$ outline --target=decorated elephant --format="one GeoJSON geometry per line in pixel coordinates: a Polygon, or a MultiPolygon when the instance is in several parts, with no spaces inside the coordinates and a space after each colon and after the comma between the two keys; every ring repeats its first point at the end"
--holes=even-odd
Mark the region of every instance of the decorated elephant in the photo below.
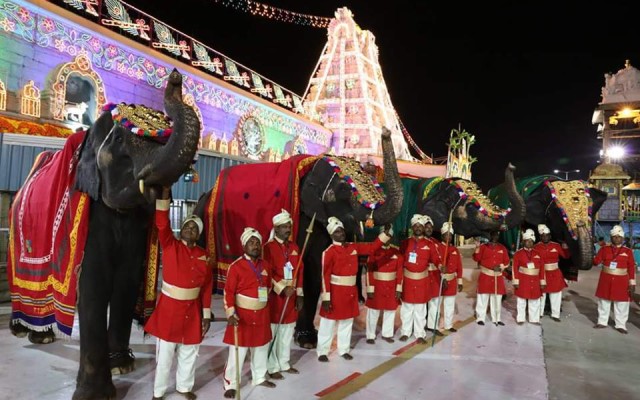
{"type": "Polygon", "coordinates": [[[314,348],[317,341],[314,319],[321,288],[321,254],[332,242],[326,230],[328,218],[334,216],[343,222],[350,241],[361,241],[365,223],[369,226],[381,226],[391,222],[399,212],[403,199],[392,141],[388,129],[383,129],[382,142],[384,170],[386,174],[386,196],[372,177],[364,171],[356,160],[331,155],[315,156],[299,155],[278,163],[268,163],[233,166],[222,171],[213,189],[201,196],[194,212],[205,221],[205,234],[201,239],[217,263],[217,291],[223,290],[227,266],[242,254],[239,238],[245,226],[255,227],[267,239],[271,226],[271,218],[283,208],[290,212],[294,219],[294,230],[293,235],[302,250],[308,231],[312,229],[303,259],[304,265],[303,281],[304,305],[297,321],[295,338],[298,344],[307,348],[314,348]],[[315,222],[310,227],[313,217],[315,222]]]}
{"type": "MultiPolygon", "coordinates": [[[[589,186],[586,182],[580,180],[566,181],[551,175],[542,175],[518,179],[516,183],[517,191],[524,197],[526,205],[526,215],[522,228],[533,228],[537,233],[537,224],[544,224],[548,226],[551,232],[552,240],[567,243],[571,254],[571,260],[560,260],[559,266],[566,279],[577,280],[578,270],[589,270],[592,266],[594,248],[592,238],[592,219],[605,201],[607,196],[605,192],[589,186]]],[[[503,233],[501,239],[510,249],[515,250],[519,241],[520,228],[515,228],[503,233]]],[[[489,191],[489,196],[496,204],[503,205],[507,199],[505,187],[501,185],[489,191]]]]}
{"type": "MultiPolygon", "coordinates": [[[[134,361],[129,342],[135,309],[140,307],[138,295],[142,290],[147,297],[143,299],[152,307],[155,299],[155,283],[145,272],[152,272],[157,279],[157,249],[153,227],[154,202],[161,186],[169,186],[191,167],[197,149],[201,125],[194,110],[182,101],[182,76],[175,68],[169,76],[164,96],[164,107],[171,120],[161,112],[137,105],[109,104],[87,132],[77,133],[69,139],[61,153],[67,157],[58,172],[43,181],[40,177],[52,172],[51,164],[39,159],[16,199],[11,212],[11,243],[16,245],[9,257],[12,292],[28,293],[44,304],[53,298],[52,304],[40,309],[45,315],[28,315],[25,307],[34,305],[25,301],[14,301],[11,328],[14,335],[23,336],[29,331],[40,331],[39,336],[30,335],[30,339],[45,342],[53,341],[54,330],[71,335],[76,298],[80,328],[80,359],[74,399],[100,399],[115,398],[116,392],[111,373],[126,373],[134,369],[134,361]],[[48,263],[32,263],[38,250],[39,241],[51,244],[52,251],[40,259],[48,263]],[[27,215],[29,210],[34,213],[51,210],[52,218],[27,215]],[[61,198],[42,196],[47,190],[46,185],[52,186],[51,193],[59,193],[61,198]],[[49,218],[54,229],[54,238],[47,237],[49,218]],[[26,268],[38,268],[31,273],[24,272],[26,268]],[[25,224],[31,220],[31,231],[25,224]]],[[[48,154],[45,158],[55,161],[65,156],[48,154]]]]}

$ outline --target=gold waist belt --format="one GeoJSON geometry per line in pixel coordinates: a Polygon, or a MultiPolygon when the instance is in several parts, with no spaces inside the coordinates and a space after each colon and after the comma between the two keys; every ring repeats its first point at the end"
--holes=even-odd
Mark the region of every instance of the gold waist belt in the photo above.
{"type": "Polygon", "coordinates": [[[558,263],[549,263],[551,264],[546,264],[544,265],[544,269],[547,271],[551,271],[559,269],[558,268],[558,263]]]}
{"type": "Polygon", "coordinates": [[[351,276],[339,276],[331,274],[330,283],[333,284],[341,286],[355,286],[356,282],[356,277],[355,275],[351,276]]]}
{"type": "Polygon", "coordinates": [[[164,295],[173,299],[180,300],[193,300],[198,298],[200,291],[200,287],[192,288],[183,288],[176,286],[163,282],[161,290],[164,295]]]}
{"type": "Polygon", "coordinates": [[[263,302],[259,301],[259,299],[246,296],[239,294],[235,296],[236,305],[240,308],[251,310],[260,310],[266,307],[267,302],[263,302]]]}
{"type": "Polygon", "coordinates": [[[608,267],[603,267],[603,272],[607,273],[607,274],[619,276],[627,275],[627,269],[625,268],[620,268],[612,269],[608,267]]]}
{"type": "Polygon", "coordinates": [[[494,271],[491,269],[484,267],[482,267],[481,270],[482,273],[489,276],[497,277],[502,276],[502,271],[497,271],[499,272],[494,271]]]}
{"type": "Polygon", "coordinates": [[[526,275],[535,276],[539,275],[540,269],[536,268],[532,268],[520,267],[519,268],[518,272],[526,275]]]}
{"type": "Polygon", "coordinates": [[[404,270],[404,277],[415,280],[419,280],[427,278],[428,274],[428,270],[427,270],[420,272],[411,272],[407,270],[404,270]]]}
{"type": "Polygon", "coordinates": [[[457,273],[446,273],[448,274],[443,274],[444,279],[448,281],[450,281],[456,278],[457,277],[457,273]]]}
{"type": "Polygon", "coordinates": [[[373,275],[374,279],[381,281],[392,281],[396,280],[396,272],[374,272],[373,275]]]}

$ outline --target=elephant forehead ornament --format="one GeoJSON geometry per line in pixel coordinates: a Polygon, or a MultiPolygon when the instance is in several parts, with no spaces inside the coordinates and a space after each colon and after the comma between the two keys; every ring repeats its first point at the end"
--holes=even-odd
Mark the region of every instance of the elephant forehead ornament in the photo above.
{"type": "Polygon", "coordinates": [[[104,106],[103,110],[111,112],[113,120],[137,135],[162,140],[168,139],[172,132],[172,127],[171,119],[162,112],[150,108],[143,105],[128,105],[124,103],[116,104],[110,103],[104,106]]]}
{"type": "Polygon", "coordinates": [[[367,208],[374,210],[384,203],[385,199],[383,190],[377,181],[370,175],[363,170],[360,164],[357,160],[348,157],[328,156],[324,156],[324,160],[333,167],[334,173],[340,177],[344,181],[350,185],[353,194],[360,203],[367,208]]]}
{"type": "Polygon", "coordinates": [[[494,219],[501,219],[506,217],[512,209],[510,208],[505,210],[492,203],[489,198],[486,197],[478,187],[476,183],[467,180],[459,179],[450,181],[451,185],[457,189],[459,195],[468,202],[473,204],[482,214],[494,219]]]}
{"type": "Polygon", "coordinates": [[[572,238],[577,239],[576,227],[579,222],[584,222],[589,230],[591,226],[592,206],[593,202],[589,193],[589,187],[587,183],[579,180],[571,181],[555,181],[551,182],[547,180],[544,184],[550,189],[552,200],[556,205],[559,210],[572,238]]]}

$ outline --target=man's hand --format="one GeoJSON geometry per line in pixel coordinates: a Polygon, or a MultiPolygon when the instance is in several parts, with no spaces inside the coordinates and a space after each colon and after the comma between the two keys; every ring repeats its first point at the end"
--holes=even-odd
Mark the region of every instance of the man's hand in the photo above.
{"type": "Polygon", "coordinates": [[[298,296],[296,299],[295,306],[295,310],[297,311],[301,311],[303,307],[304,303],[304,297],[302,296],[298,296]]]}
{"type": "Polygon", "coordinates": [[[288,286],[286,286],[283,290],[282,292],[286,298],[291,297],[295,292],[295,291],[292,287],[288,286]]]}
{"type": "Polygon", "coordinates": [[[163,186],[162,190],[161,197],[162,200],[166,200],[170,198],[170,192],[171,188],[166,186],[163,186]]]}
{"type": "Polygon", "coordinates": [[[331,312],[332,310],[332,308],[331,301],[322,301],[322,309],[326,312],[331,312]]]}
{"type": "Polygon", "coordinates": [[[228,324],[233,326],[237,326],[239,321],[239,320],[238,316],[234,314],[235,315],[231,315],[233,316],[228,317],[228,324]]]}
{"type": "Polygon", "coordinates": [[[367,299],[373,299],[374,297],[374,292],[367,292],[367,299]]]}
{"type": "Polygon", "coordinates": [[[458,292],[462,292],[463,288],[463,285],[462,284],[458,284],[457,288],[458,292]]]}
{"type": "Polygon", "coordinates": [[[568,244],[567,246],[566,242],[562,242],[561,245],[562,248],[564,249],[568,249],[568,244]]]}
{"type": "Polygon", "coordinates": [[[386,224],[384,227],[384,232],[387,236],[392,237],[393,235],[392,229],[392,225],[390,224],[386,224]]]}
{"type": "Polygon", "coordinates": [[[496,266],[493,268],[494,272],[500,272],[502,269],[500,265],[499,265],[497,266],[496,266]]]}
{"type": "Polygon", "coordinates": [[[629,285],[628,290],[629,296],[633,298],[635,293],[636,286],[634,285],[629,285]]]}
{"type": "Polygon", "coordinates": [[[396,300],[401,301],[402,293],[403,292],[397,291],[396,292],[396,296],[395,294],[396,300]]]}
{"type": "Polygon", "coordinates": [[[210,328],[210,323],[211,319],[209,318],[203,318],[202,321],[202,336],[203,338],[210,328]]]}
{"type": "Polygon", "coordinates": [[[547,285],[545,284],[541,284],[541,289],[544,290],[545,290],[547,285]]]}

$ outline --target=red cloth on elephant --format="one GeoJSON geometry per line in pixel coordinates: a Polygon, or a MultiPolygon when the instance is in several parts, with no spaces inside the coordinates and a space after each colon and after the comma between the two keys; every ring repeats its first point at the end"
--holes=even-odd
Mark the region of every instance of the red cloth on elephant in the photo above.
{"type": "MultiPolygon", "coordinates": [[[[541,255],[544,264],[556,264],[556,268],[560,257],[567,259],[570,255],[568,249],[564,249],[560,244],[553,242],[546,243],[539,242],[533,248],[541,255]]],[[[546,289],[542,292],[547,293],[554,293],[562,291],[567,285],[561,270],[557,268],[553,270],[546,270],[545,273],[546,285],[547,283],[546,289]]]]}
{"type": "Polygon", "coordinates": [[[300,260],[300,249],[296,243],[289,241],[286,244],[275,238],[265,244],[263,250],[263,257],[271,266],[273,290],[269,292],[269,303],[271,323],[279,324],[286,300],[283,291],[284,287],[293,285],[293,277],[296,277],[296,289],[293,295],[289,299],[282,323],[285,324],[296,322],[298,313],[295,309],[296,300],[298,295],[303,296],[303,278],[304,268],[303,264],[300,260]],[[285,266],[288,261],[293,268],[290,279],[285,279],[285,266]]]}
{"type": "Polygon", "coordinates": [[[539,253],[533,249],[529,250],[522,248],[515,253],[513,259],[513,284],[518,286],[514,293],[518,297],[525,299],[539,299],[542,295],[541,283],[545,283],[545,272],[543,259],[539,253]],[[529,275],[521,271],[529,271],[538,269],[537,275],[529,275]]]}
{"type": "Polygon", "coordinates": [[[632,250],[625,246],[616,247],[613,245],[608,245],[599,249],[593,263],[595,265],[603,264],[604,266],[600,274],[595,296],[606,300],[615,301],[631,301],[628,291],[629,284],[635,285],[636,268],[632,250]],[[622,273],[626,268],[626,273],[619,275],[615,275],[612,273],[622,273]],[[610,268],[613,261],[615,264],[615,268],[610,268]]]}
{"type": "MultiPolygon", "coordinates": [[[[254,263],[244,254],[229,266],[223,297],[226,316],[236,315],[239,319],[238,328],[238,346],[243,347],[258,347],[269,343],[272,338],[269,306],[268,301],[260,301],[259,287],[265,288],[265,297],[271,288],[271,265],[266,261],[261,259],[254,263]]],[[[230,345],[234,345],[234,329],[232,325],[227,324],[223,342],[230,345]]]]}
{"type": "Polygon", "coordinates": [[[447,254],[446,266],[444,268],[444,274],[456,274],[451,280],[447,280],[447,288],[442,292],[442,296],[455,296],[457,293],[457,285],[462,283],[463,270],[462,263],[462,259],[459,251],[457,247],[452,245],[446,246],[446,243],[438,242],[439,252],[442,258],[442,263],[444,263],[445,254],[447,254]]]}
{"type": "Polygon", "coordinates": [[[497,285],[497,294],[506,295],[506,289],[503,275],[501,272],[500,276],[491,276],[487,273],[483,272],[486,267],[488,272],[496,266],[509,264],[509,254],[507,249],[502,244],[496,243],[488,243],[482,245],[473,253],[473,260],[479,263],[482,269],[478,279],[477,293],[486,294],[495,294],[497,285]]]}
{"type": "Polygon", "coordinates": [[[224,287],[228,268],[231,263],[243,254],[243,249],[239,240],[245,227],[250,226],[255,228],[264,238],[268,237],[272,226],[272,217],[283,209],[289,212],[293,220],[292,238],[296,239],[298,231],[300,180],[313,166],[320,157],[304,155],[297,155],[278,163],[262,163],[239,165],[223,169],[217,179],[206,207],[204,218],[206,241],[206,249],[210,256],[216,263],[214,269],[217,292],[221,294],[224,287]]]}
{"type": "Polygon", "coordinates": [[[373,266],[367,270],[367,293],[373,293],[373,298],[367,298],[365,305],[371,309],[382,310],[396,310],[400,302],[396,298],[396,292],[402,290],[402,278],[404,259],[400,251],[396,247],[390,246],[391,247],[378,249],[369,259],[369,263],[373,266]],[[396,278],[390,279],[394,273],[396,278]],[[385,279],[381,274],[386,274],[385,279]]]}
{"type": "Polygon", "coordinates": [[[77,274],[83,257],[89,219],[89,199],[87,195],[73,190],[77,161],[77,151],[85,136],[85,132],[79,132],[68,137],[62,150],[54,152],[44,152],[39,154],[23,186],[18,192],[9,212],[9,242],[7,272],[13,313],[10,321],[38,330],[52,327],[67,335],[71,335],[75,311],[77,274]]]}
{"type": "Polygon", "coordinates": [[[414,304],[429,302],[431,292],[429,288],[431,280],[428,275],[426,277],[417,279],[406,276],[408,274],[419,274],[427,271],[430,263],[437,265],[440,263],[435,243],[426,237],[416,238],[412,237],[403,241],[401,248],[404,260],[402,297],[402,301],[414,304]],[[412,259],[411,253],[416,253],[415,260],[412,259]]]}
{"type": "MultiPolygon", "coordinates": [[[[341,320],[353,318],[359,315],[358,296],[356,284],[356,276],[358,272],[358,255],[371,255],[382,246],[383,242],[379,236],[373,243],[342,243],[335,242],[322,253],[322,288],[321,297],[323,301],[331,301],[332,311],[320,310],[320,316],[331,320],[341,320]]],[[[387,236],[383,234],[388,242],[387,236]]]]}
{"type": "Polygon", "coordinates": [[[162,250],[163,282],[179,289],[190,289],[199,288],[199,294],[197,298],[187,300],[174,298],[177,297],[163,287],[154,312],[144,328],[146,332],[168,342],[184,344],[199,344],[202,340],[202,320],[203,316],[210,318],[211,314],[210,310],[213,282],[211,269],[208,264],[205,250],[198,246],[190,248],[183,242],[175,238],[170,225],[169,216],[169,200],[157,200],[156,225],[158,229],[158,236],[162,250]]]}

